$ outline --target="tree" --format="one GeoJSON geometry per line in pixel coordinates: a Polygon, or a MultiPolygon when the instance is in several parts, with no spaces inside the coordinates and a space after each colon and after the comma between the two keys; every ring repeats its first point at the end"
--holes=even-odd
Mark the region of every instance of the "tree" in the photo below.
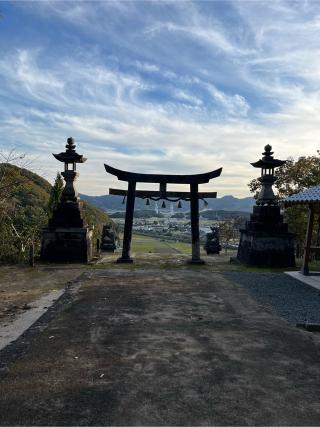
{"type": "Polygon", "coordinates": [[[35,247],[36,251],[40,249],[41,231],[47,222],[48,220],[47,214],[43,208],[36,206],[28,206],[24,207],[20,206],[15,212],[10,224],[12,233],[11,237],[11,241],[16,250],[16,255],[19,261],[24,260],[28,257],[28,248],[32,243],[35,247]]]}
{"type": "Polygon", "coordinates": [[[13,174],[11,173],[12,169],[12,165],[18,166],[20,168],[24,168],[28,166],[30,162],[26,158],[25,154],[18,153],[13,149],[7,152],[0,151],[0,209],[6,209],[6,204],[11,198],[18,185],[22,184],[27,179],[20,173],[20,169],[16,169],[17,173],[13,174]]]}
{"type": "Polygon", "coordinates": [[[18,196],[24,191],[24,194],[28,194],[28,198],[32,198],[32,194],[25,190],[30,184],[30,178],[29,173],[26,168],[33,162],[23,154],[20,154],[13,149],[7,152],[0,151],[0,252],[0,262],[18,262],[27,257],[27,248],[29,244],[39,239],[39,233],[40,228],[43,224],[46,214],[41,208],[31,208],[26,201],[26,206],[22,206],[22,198],[18,196]]]}
{"type": "Polygon", "coordinates": [[[233,239],[239,234],[239,232],[237,228],[235,228],[235,221],[232,219],[227,219],[219,223],[219,232],[221,241],[224,242],[225,250],[226,255],[227,253],[228,246],[233,239]]]}
{"type": "Polygon", "coordinates": [[[50,193],[50,197],[49,201],[48,206],[49,215],[51,215],[53,211],[56,207],[60,200],[61,195],[64,187],[64,184],[63,179],[60,173],[61,172],[58,172],[53,186],[50,193]]]}
{"type": "MultiPolygon", "coordinates": [[[[300,157],[296,162],[293,158],[289,158],[286,163],[275,171],[275,175],[278,179],[275,183],[275,187],[278,191],[278,197],[280,201],[291,195],[307,189],[313,186],[320,185],[320,151],[318,150],[316,156],[300,157]]],[[[286,209],[284,215],[290,231],[296,234],[297,249],[296,253],[298,257],[302,255],[307,223],[307,208],[303,206],[293,206],[286,209]]],[[[251,191],[256,197],[261,187],[261,183],[255,178],[248,185],[251,191]]],[[[320,225],[315,233],[318,234],[317,239],[319,241],[320,233],[320,225]]]]}

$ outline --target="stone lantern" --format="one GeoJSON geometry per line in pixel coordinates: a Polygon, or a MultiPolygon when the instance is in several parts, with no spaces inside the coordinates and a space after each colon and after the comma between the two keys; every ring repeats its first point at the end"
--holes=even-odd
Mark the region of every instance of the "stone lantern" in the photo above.
{"type": "Polygon", "coordinates": [[[70,137],[67,140],[66,151],[58,154],[52,154],[56,159],[64,163],[64,172],[60,173],[63,176],[66,183],[61,198],[61,202],[77,202],[79,199],[78,194],[74,186],[74,182],[78,176],[78,174],[76,171],[76,163],[84,163],[87,159],[77,153],[76,154],[74,139],[70,137]]]}
{"type": "Polygon", "coordinates": [[[65,152],[53,155],[57,160],[64,163],[64,171],[61,173],[65,181],[65,185],[59,202],[52,215],[47,227],[43,229],[41,251],[41,260],[55,262],[88,262],[92,257],[92,232],[82,218],[82,206],[77,192],[73,184],[78,176],[76,169],[76,163],[84,163],[87,159],[80,155],[75,150],[74,138],[68,138],[65,152]]]}
{"type": "Polygon", "coordinates": [[[240,262],[247,265],[266,267],[291,267],[295,266],[294,246],[294,234],[288,232],[288,225],[283,222],[283,216],[280,211],[280,208],[272,187],[277,179],[274,174],[274,169],[283,165],[287,162],[283,160],[274,159],[271,145],[266,145],[265,150],[262,154],[263,156],[259,161],[250,164],[256,168],[261,168],[261,175],[258,179],[261,183],[261,189],[249,221],[246,222],[245,228],[240,230],[241,234],[237,257],[240,262]]]}
{"type": "Polygon", "coordinates": [[[262,159],[254,163],[251,163],[252,166],[256,168],[261,168],[261,177],[258,178],[262,186],[261,190],[258,196],[256,203],[258,205],[277,205],[277,200],[272,188],[277,179],[274,175],[274,169],[283,165],[287,162],[286,161],[275,159],[273,157],[272,147],[268,144],[265,148],[262,159]]]}

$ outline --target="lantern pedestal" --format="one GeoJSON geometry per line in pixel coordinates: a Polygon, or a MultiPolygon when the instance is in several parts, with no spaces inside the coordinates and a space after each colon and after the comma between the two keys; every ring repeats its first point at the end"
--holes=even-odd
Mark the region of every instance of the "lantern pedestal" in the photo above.
{"type": "Polygon", "coordinates": [[[63,227],[53,228],[48,227],[43,229],[41,252],[41,260],[46,262],[71,263],[86,263],[90,261],[92,257],[92,231],[88,227],[78,228],[70,228],[72,227],[64,228],[63,227]]]}
{"type": "Polygon", "coordinates": [[[41,256],[41,261],[52,262],[71,262],[86,263],[90,261],[92,257],[92,235],[93,233],[85,223],[81,216],[81,202],[60,202],[54,211],[51,219],[50,219],[47,227],[43,229],[42,235],[41,256]]]}
{"type": "Polygon", "coordinates": [[[254,206],[250,221],[247,221],[245,228],[240,230],[241,236],[238,250],[237,259],[242,263],[249,266],[268,267],[295,267],[294,242],[294,234],[288,232],[288,225],[283,222],[283,217],[280,213],[280,206],[254,206]]]}
{"type": "Polygon", "coordinates": [[[57,207],[54,211],[51,219],[49,220],[48,225],[49,228],[55,228],[59,227],[68,228],[68,227],[75,228],[82,228],[86,226],[81,214],[82,204],[79,200],[76,202],[60,202],[57,207]]]}

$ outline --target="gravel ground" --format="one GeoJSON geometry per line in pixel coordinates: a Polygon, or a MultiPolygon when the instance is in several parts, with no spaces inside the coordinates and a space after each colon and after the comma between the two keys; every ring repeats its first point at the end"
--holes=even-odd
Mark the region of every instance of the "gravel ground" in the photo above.
{"type": "Polygon", "coordinates": [[[270,308],[278,314],[286,319],[291,323],[295,324],[301,322],[320,323],[320,291],[313,288],[283,273],[261,273],[239,272],[227,272],[223,275],[247,290],[256,301],[266,307],[270,308]]]}

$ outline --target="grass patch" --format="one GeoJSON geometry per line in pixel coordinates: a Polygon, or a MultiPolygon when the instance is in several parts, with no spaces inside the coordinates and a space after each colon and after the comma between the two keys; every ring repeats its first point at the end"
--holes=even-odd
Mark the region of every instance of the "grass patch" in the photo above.
{"type": "MultiPolygon", "coordinates": [[[[166,253],[170,254],[175,253],[179,253],[187,255],[191,255],[192,247],[190,243],[181,242],[177,242],[172,240],[167,240],[161,237],[157,238],[143,235],[134,234],[132,238],[132,252],[141,253],[166,253]]],[[[206,255],[205,251],[201,246],[200,251],[201,255],[206,255]]]]}
{"type": "Polygon", "coordinates": [[[169,253],[171,254],[175,252],[173,248],[166,242],[160,239],[157,239],[146,236],[142,236],[134,235],[132,241],[132,253],[138,254],[145,253],[160,253],[162,254],[169,253]]]}

